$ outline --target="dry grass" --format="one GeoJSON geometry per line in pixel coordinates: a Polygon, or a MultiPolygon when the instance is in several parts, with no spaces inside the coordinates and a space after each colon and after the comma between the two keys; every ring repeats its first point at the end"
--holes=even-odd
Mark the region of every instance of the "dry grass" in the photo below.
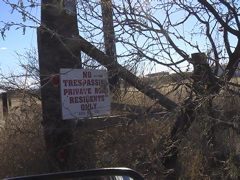
{"type": "MultiPolygon", "coordinates": [[[[72,166],[76,169],[86,169],[100,167],[129,167],[138,170],[147,177],[151,177],[151,178],[163,176],[164,169],[161,165],[162,150],[166,143],[168,135],[174,119],[165,118],[158,121],[158,114],[149,118],[146,115],[146,122],[139,124],[134,122],[128,126],[118,126],[109,128],[102,130],[82,129],[82,128],[74,132],[75,142],[77,148],[78,164],[72,166]]],[[[12,99],[13,105],[6,120],[5,128],[0,133],[0,167],[4,173],[1,173],[0,178],[4,178],[9,177],[43,173],[48,171],[47,169],[46,156],[44,148],[43,130],[41,124],[41,108],[39,104],[29,99],[24,99],[24,101],[28,103],[23,103],[22,98],[17,97],[12,99]]],[[[140,98],[133,97],[140,100],[140,98]]],[[[146,107],[148,104],[144,104],[146,107]]]]}
{"type": "MultiPolygon", "coordinates": [[[[240,107],[240,98],[223,92],[219,97],[215,98],[213,116],[209,117],[205,113],[204,103],[201,108],[201,111],[186,134],[182,135],[182,139],[180,144],[178,160],[176,164],[175,172],[167,169],[162,166],[161,159],[166,150],[169,148],[170,141],[169,134],[175,120],[174,115],[168,115],[164,118],[160,118],[158,114],[149,116],[145,115],[145,123],[139,123],[133,122],[129,126],[124,125],[106,128],[101,130],[82,128],[74,132],[74,135],[77,151],[78,163],[73,165],[73,169],[85,169],[103,167],[127,167],[132,168],[140,172],[148,180],[161,179],[238,179],[240,172],[240,142],[239,144],[240,136],[235,127],[239,126],[240,113],[238,110],[240,107]],[[177,173],[179,177],[173,177],[177,173]]],[[[47,172],[46,154],[44,148],[43,130],[41,124],[41,108],[39,104],[30,99],[24,99],[26,103],[22,103],[23,98],[19,98],[13,99],[14,105],[19,105],[18,109],[12,109],[6,121],[5,128],[0,131],[0,178],[42,173],[47,172]]],[[[135,91],[131,91],[121,98],[121,102],[137,105],[149,106],[155,103],[143,95],[135,91]]],[[[178,89],[175,93],[168,95],[173,98],[184,99],[187,94],[187,90],[182,86],[182,91],[178,89]]],[[[169,91],[171,86],[167,86],[169,91]]]]}
{"type": "Polygon", "coordinates": [[[5,128],[0,131],[0,168],[1,169],[0,178],[16,176],[31,174],[40,173],[45,171],[46,164],[45,160],[45,150],[43,138],[43,133],[41,125],[41,107],[37,104],[33,103],[21,104],[15,99],[13,105],[16,109],[10,111],[9,116],[4,118],[5,120],[5,128]]]}
{"type": "Polygon", "coordinates": [[[134,123],[128,126],[118,126],[101,130],[95,130],[85,129],[75,133],[77,137],[75,141],[78,145],[79,150],[78,159],[81,160],[79,167],[83,166],[84,161],[84,169],[91,168],[116,167],[127,167],[132,168],[140,172],[148,179],[160,179],[164,177],[165,168],[161,164],[161,158],[168,140],[168,138],[173,120],[167,118],[163,121],[157,121],[152,119],[146,119],[146,122],[142,124],[134,123]]]}

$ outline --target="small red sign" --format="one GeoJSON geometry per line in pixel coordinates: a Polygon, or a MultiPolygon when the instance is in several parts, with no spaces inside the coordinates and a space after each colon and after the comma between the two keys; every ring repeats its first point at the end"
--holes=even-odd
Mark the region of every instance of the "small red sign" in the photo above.
{"type": "Polygon", "coordinates": [[[58,76],[53,76],[52,79],[52,84],[55,86],[59,85],[59,83],[60,81],[58,76]]]}

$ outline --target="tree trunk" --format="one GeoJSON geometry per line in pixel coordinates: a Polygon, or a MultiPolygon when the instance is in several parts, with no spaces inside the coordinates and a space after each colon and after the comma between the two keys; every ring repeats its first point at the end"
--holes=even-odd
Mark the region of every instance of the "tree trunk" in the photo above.
{"type": "Polygon", "coordinates": [[[41,13],[41,26],[38,30],[38,44],[39,62],[41,86],[42,106],[44,135],[47,154],[48,154],[49,170],[51,172],[63,171],[70,170],[71,165],[75,164],[76,158],[73,157],[73,134],[71,121],[63,121],[61,117],[61,110],[62,106],[60,96],[60,87],[52,82],[53,77],[58,77],[61,68],[68,68],[81,67],[80,51],[69,43],[68,38],[74,36],[78,36],[77,19],[75,14],[67,9],[71,7],[75,8],[75,1],[64,1],[42,0],[41,13]]]}
{"type": "MultiPolygon", "coordinates": [[[[101,0],[102,13],[103,29],[104,36],[105,52],[112,60],[113,61],[117,61],[116,53],[115,36],[113,21],[113,15],[112,4],[111,0],[101,0]]],[[[118,71],[109,67],[108,70],[108,75],[109,79],[108,79],[110,87],[111,93],[113,93],[113,98],[115,98],[116,99],[120,92],[120,81],[118,75],[118,71]]]]}

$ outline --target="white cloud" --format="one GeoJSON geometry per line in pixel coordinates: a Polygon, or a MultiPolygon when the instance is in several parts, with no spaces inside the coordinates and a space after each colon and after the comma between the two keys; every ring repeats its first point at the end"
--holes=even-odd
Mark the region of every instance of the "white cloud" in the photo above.
{"type": "Polygon", "coordinates": [[[8,48],[6,47],[1,47],[0,50],[6,50],[8,48]]]}

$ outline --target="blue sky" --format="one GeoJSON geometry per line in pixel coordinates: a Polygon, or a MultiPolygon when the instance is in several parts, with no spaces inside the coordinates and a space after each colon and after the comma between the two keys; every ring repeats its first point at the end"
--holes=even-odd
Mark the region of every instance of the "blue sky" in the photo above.
{"type": "MultiPolygon", "coordinates": [[[[6,36],[4,40],[1,36],[0,39],[0,67],[2,72],[14,71],[18,70],[20,71],[18,64],[18,59],[16,55],[16,52],[22,54],[23,54],[29,49],[32,47],[37,47],[37,42],[36,29],[32,29],[28,28],[27,27],[25,35],[23,35],[23,29],[20,29],[16,30],[16,27],[12,27],[10,30],[5,32],[6,36]]],[[[4,27],[4,25],[1,21],[6,22],[22,23],[22,15],[15,11],[11,13],[12,8],[1,0],[0,1],[0,5],[1,9],[0,13],[0,29],[4,27]]],[[[40,12],[38,12],[40,8],[34,8],[32,13],[37,16],[39,16],[40,12]]],[[[11,2],[17,3],[17,0],[15,0],[11,2]]]]}
{"type": "MultiPolygon", "coordinates": [[[[0,68],[1,72],[8,73],[6,72],[13,71],[20,71],[19,62],[18,63],[19,60],[16,54],[16,53],[23,54],[27,51],[32,47],[36,47],[37,49],[37,40],[36,29],[32,29],[28,28],[27,27],[25,35],[23,35],[23,29],[17,29],[16,31],[16,27],[11,27],[11,29],[10,30],[5,32],[6,37],[5,37],[4,41],[0,35],[0,68]]],[[[6,22],[23,23],[22,17],[21,14],[16,11],[12,12],[11,14],[12,9],[9,5],[0,0],[0,5],[1,9],[0,13],[0,29],[4,27],[4,25],[1,21],[6,22]]],[[[31,12],[34,16],[40,17],[40,7],[36,8],[33,8],[31,12]]],[[[19,1],[17,0],[10,0],[10,2],[16,3],[19,1]]],[[[23,0],[24,3],[27,3],[27,0],[23,0]]],[[[27,23],[33,23],[32,22],[28,21],[30,22],[24,22],[27,23]]],[[[121,51],[118,48],[118,52],[121,51]]],[[[152,70],[155,71],[156,69],[152,70]]]]}
{"type": "MultiPolygon", "coordinates": [[[[20,29],[16,30],[16,27],[12,27],[10,30],[5,32],[6,37],[4,41],[0,35],[0,69],[3,73],[4,72],[20,70],[18,64],[18,57],[16,56],[16,52],[20,54],[24,54],[29,49],[33,47],[37,47],[37,38],[36,31],[35,27],[34,29],[27,28],[26,31],[25,35],[23,35],[23,29],[20,29]]],[[[6,22],[22,23],[22,15],[15,11],[11,13],[12,9],[10,6],[3,2],[3,0],[0,0],[0,5],[1,9],[0,13],[0,30],[4,25],[1,21],[6,22]]],[[[32,9],[30,13],[37,17],[40,17],[40,7],[37,7],[32,9]]],[[[156,72],[160,71],[165,70],[164,67],[163,67],[156,65],[153,67],[152,72],[156,72]]],[[[177,42],[177,44],[182,46],[180,47],[185,50],[184,44],[179,44],[179,42],[177,42]]],[[[203,39],[198,39],[200,41],[198,42],[201,46],[203,39]]],[[[11,0],[11,2],[16,3],[19,1],[17,0],[11,0]]],[[[121,50],[121,48],[118,48],[118,54],[121,50]]],[[[28,1],[24,0],[22,1],[25,3],[28,1]]],[[[192,53],[191,49],[188,53],[192,53]]],[[[24,22],[26,23],[30,23],[31,22],[24,22]]],[[[32,24],[36,26],[38,25],[34,24],[32,24]]]]}
{"type": "MultiPolygon", "coordinates": [[[[16,52],[20,54],[24,54],[29,49],[32,47],[36,47],[37,49],[37,40],[36,29],[32,29],[28,28],[27,27],[25,35],[23,35],[23,29],[17,29],[16,31],[16,27],[11,27],[11,29],[10,30],[5,32],[6,37],[4,41],[0,35],[0,69],[3,73],[4,72],[20,70],[18,63],[19,60],[16,54],[16,52]]],[[[0,0],[0,5],[1,9],[0,13],[0,29],[4,27],[4,25],[1,21],[6,22],[23,23],[22,17],[21,14],[16,11],[16,10],[12,13],[11,14],[12,9],[9,5],[0,0]]],[[[36,7],[38,8],[33,8],[30,13],[34,15],[35,16],[40,17],[40,7],[36,7]]],[[[159,68],[158,66],[154,66],[156,67],[152,69],[153,72],[158,71],[162,71],[163,67],[159,68]]],[[[10,0],[10,2],[16,3],[19,1],[17,0],[10,0]]],[[[118,53],[120,53],[121,49],[122,48],[118,48],[118,53]]],[[[27,0],[23,0],[24,3],[27,3],[27,0]]],[[[24,23],[34,23],[31,21],[27,22],[24,23]]],[[[35,25],[36,27],[36,24],[32,24],[35,25]]]]}

